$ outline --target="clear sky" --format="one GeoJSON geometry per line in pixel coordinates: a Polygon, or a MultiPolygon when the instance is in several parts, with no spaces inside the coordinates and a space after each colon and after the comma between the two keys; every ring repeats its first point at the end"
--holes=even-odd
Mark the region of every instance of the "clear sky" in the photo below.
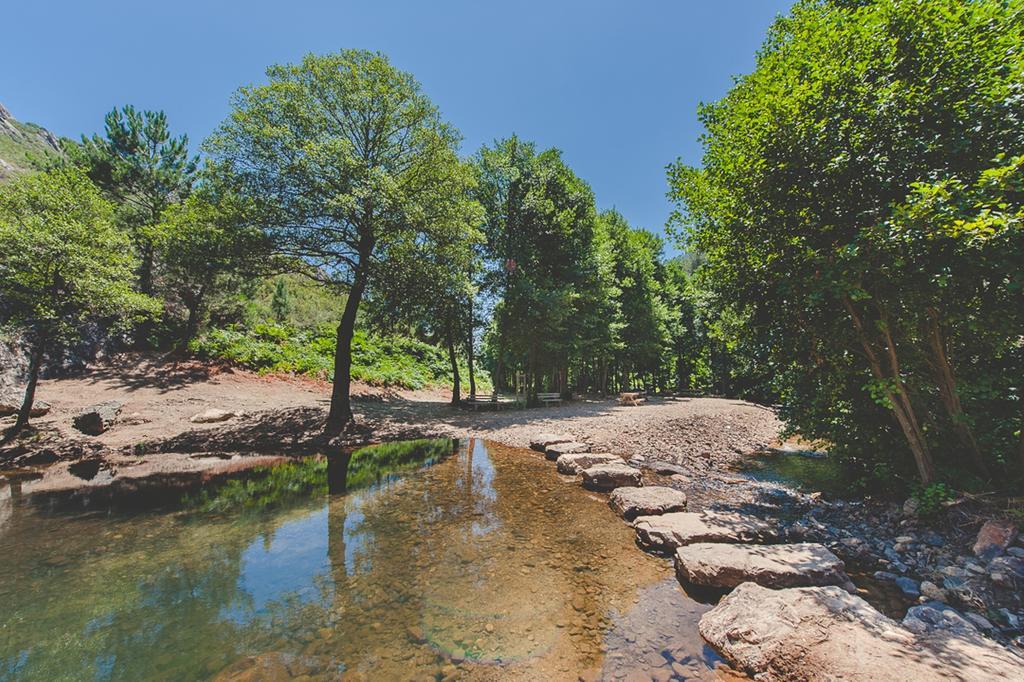
{"type": "Polygon", "coordinates": [[[188,133],[195,148],[227,114],[230,95],[239,85],[262,81],[266,65],[297,61],[303,54],[352,47],[384,51],[399,68],[412,72],[445,115],[464,134],[463,153],[470,154],[482,144],[514,132],[545,147],[559,147],[570,166],[593,186],[600,209],[616,207],[635,225],[660,232],[671,209],[666,197],[665,165],[680,156],[689,163],[700,162],[698,102],[719,99],[730,86],[732,77],[750,71],[766,30],[776,14],[787,12],[792,0],[489,0],[316,0],[31,0],[8,3],[2,12],[5,65],[0,71],[0,100],[19,120],[35,122],[69,138],[101,131],[104,114],[117,104],[165,110],[173,130],[188,133]]]}

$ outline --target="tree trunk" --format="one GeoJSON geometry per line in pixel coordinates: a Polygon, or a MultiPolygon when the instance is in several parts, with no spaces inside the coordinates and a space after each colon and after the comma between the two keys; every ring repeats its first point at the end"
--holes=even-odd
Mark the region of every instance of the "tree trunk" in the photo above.
{"type": "Polygon", "coordinates": [[[337,436],[353,418],[350,399],[351,369],[351,347],[358,308],[366,285],[365,259],[363,259],[356,273],[337,331],[337,343],[334,361],[334,374],[330,409],[325,428],[325,436],[328,441],[337,436]]]}
{"type": "Polygon", "coordinates": [[[37,340],[32,350],[29,367],[29,376],[22,403],[15,423],[7,432],[4,439],[9,439],[18,434],[29,422],[34,402],[36,389],[47,342],[47,337],[44,333],[37,340]]]}
{"type": "Polygon", "coordinates": [[[989,477],[990,473],[970,426],[957,391],[957,385],[951,364],[948,357],[946,342],[939,323],[938,312],[934,309],[929,309],[928,337],[931,354],[931,365],[943,405],[951,421],[960,444],[967,450],[977,470],[985,477],[989,477]]]}
{"type": "Polygon", "coordinates": [[[469,377],[470,395],[471,399],[476,397],[476,387],[474,361],[474,342],[472,328],[471,326],[467,339],[466,348],[469,377]]]}
{"type": "Polygon", "coordinates": [[[934,467],[931,455],[908,395],[899,373],[899,368],[891,336],[886,332],[888,341],[887,346],[890,363],[890,372],[886,373],[883,369],[880,359],[867,335],[860,317],[855,310],[849,297],[843,296],[843,303],[852,321],[863,349],[868,359],[873,376],[877,379],[889,382],[892,387],[885,390],[886,396],[914,457],[921,480],[926,486],[934,480],[934,467]]]}
{"type": "Polygon", "coordinates": [[[450,364],[452,369],[453,383],[451,405],[458,405],[461,401],[461,382],[455,349],[455,345],[451,333],[448,333],[446,338],[450,364]]]}

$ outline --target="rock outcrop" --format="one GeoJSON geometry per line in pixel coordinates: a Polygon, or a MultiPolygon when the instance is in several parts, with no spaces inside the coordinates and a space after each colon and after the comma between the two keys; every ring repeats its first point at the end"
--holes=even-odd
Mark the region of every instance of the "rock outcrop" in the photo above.
{"type": "Polygon", "coordinates": [[[236,413],[216,408],[212,408],[190,418],[190,422],[200,424],[224,422],[235,417],[236,413]]]}
{"type": "Polygon", "coordinates": [[[622,461],[620,457],[607,453],[574,453],[560,456],[557,461],[557,469],[559,473],[566,475],[576,475],[586,469],[599,464],[605,464],[618,462],[622,461]]]}
{"type": "Polygon", "coordinates": [[[669,552],[679,547],[700,542],[742,543],[753,542],[772,542],[778,538],[778,527],[774,524],[757,518],[730,512],[706,511],[701,513],[685,512],[668,513],[658,516],[640,516],[634,522],[638,544],[643,548],[658,551],[669,552]]]}
{"type": "Polygon", "coordinates": [[[854,595],[834,586],[774,590],[751,583],[743,583],[700,619],[699,631],[712,647],[740,670],[760,680],[838,680],[864,682],[898,678],[918,682],[956,679],[974,681],[1017,678],[1024,669],[1024,659],[995,643],[970,632],[926,629],[920,635],[894,622],[854,595]]]}
{"type": "Polygon", "coordinates": [[[623,463],[610,463],[597,465],[582,471],[583,485],[590,490],[605,492],[621,487],[634,487],[642,485],[642,477],[640,471],[623,463]]]}
{"type": "Polygon", "coordinates": [[[649,486],[645,487],[626,487],[613,490],[609,500],[610,507],[618,514],[627,520],[631,521],[640,516],[660,515],[665,513],[685,511],[687,503],[686,494],[672,488],[661,486],[649,486]]]}
{"type": "Polygon", "coordinates": [[[844,585],[850,582],[844,571],[844,563],[823,545],[812,543],[802,543],[783,545],[746,545],[715,543],[697,543],[678,548],[675,557],[676,574],[681,582],[703,586],[730,589],[745,582],[753,582],[765,587],[776,588],[833,585],[844,585]]]}

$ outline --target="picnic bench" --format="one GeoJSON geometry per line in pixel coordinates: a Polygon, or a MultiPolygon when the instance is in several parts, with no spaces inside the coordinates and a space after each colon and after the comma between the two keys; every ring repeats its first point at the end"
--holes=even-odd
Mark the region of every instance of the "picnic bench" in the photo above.
{"type": "Polygon", "coordinates": [[[552,403],[558,403],[562,402],[561,394],[556,392],[552,392],[548,393],[537,393],[537,400],[546,406],[552,403]]]}
{"type": "Polygon", "coordinates": [[[641,392],[622,392],[619,396],[619,404],[625,406],[638,406],[644,403],[646,399],[641,392]]]}

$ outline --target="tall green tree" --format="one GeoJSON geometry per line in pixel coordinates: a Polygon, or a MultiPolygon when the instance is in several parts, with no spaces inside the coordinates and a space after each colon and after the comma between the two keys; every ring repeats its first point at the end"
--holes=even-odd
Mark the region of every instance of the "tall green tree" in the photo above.
{"type": "Polygon", "coordinates": [[[99,320],[117,329],[159,309],[155,299],[136,293],[131,285],[135,260],[128,237],[113,226],[113,209],[82,171],[69,167],[18,178],[0,189],[0,297],[3,322],[23,332],[31,348],[28,380],[21,409],[7,437],[17,434],[29,421],[40,371],[47,352],[55,351],[78,338],[85,324],[99,320]]]}
{"type": "Polygon", "coordinates": [[[512,370],[525,372],[528,394],[533,396],[546,385],[563,393],[569,385],[567,373],[576,330],[571,325],[583,285],[586,281],[594,239],[595,208],[593,194],[589,186],[571,171],[555,148],[538,153],[534,145],[512,137],[481,149],[474,159],[479,185],[475,195],[483,207],[487,257],[492,267],[487,281],[491,292],[500,300],[495,307],[495,345],[498,349],[496,373],[498,381],[512,370]]]}
{"type": "Polygon", "coordinates": [[[72,158],[85,165],[90,178],[117,204],[118,219],[130,232],[138,254],[138,287],[143,294],[153,295],[155,291],[155,247],[163,213],[170,205],[184,200],[190,192],[197,167],[197,158],[189,156],[187,135],[172,136],[165,113],[161,111],[141,111],[129,105],[119,109],[115,108],[105,116],[105,134],[82,139],[81,145],[68,147],[72,158]]]}
{"type": "Polygon", "coordinates": [[[1016,164],[1000,156],[1024,150],[1024,4],[1019,0],[843,2],[804,0],[772,26],[752,73],[738,80],[726,97],[699,110],[707,131],[702,168],[674,164],[669,178],[680,207],[676,222],[692,247],[708,255],[707,281],[731,319],[741,320],[758,365],[772,368],[786,419],[806,436],[832,441],[836,451],[863,462],[901,467],[909,461],[924,484],[935,480],[941,470],[973,468],[980,477],[1010,461],[1009,436],[1021,429],[1018,388],[1006,376],[1020,376],[1020,293],[1019,228],[1015,218],[1019,198],[1009,186],[992,187],[991,178],[1013,178],[1016,164]],[[957,224],[979,224],[997,237],[985,241],[955,232],[957,224]]]}
{"type": "Polygon", "coordinates": [[[169,300],[180,304],[185,309],[185,321],[181,340],[186,346],[197,334],[207,314],[211,300],[272,269],[265,233],[243,222],[246,206],[233,194],[216,187],[215,183],[207,182],[181,204],[172,205],[166,212],[158,231],[156,246],[164,271],[164,286],[169,300]]]}
{"type": "Polygon", "coordinates": [[[232,113],[206,144],[206,148],[232,182],[236,192],[253,203],[248,223],[266,230],[282,254],[300,259],[309,266],[308,274],[328,284],[348,287],[348,299],[338,327],[331,407],[324,434],[331,439],[353,418],[349,396],[352,340],[359,306],[392,248],[418,236],[426,238],[465,223],[450,216],[466,208],[460,200],[472,178],[457,157],[458,133],[445,121],[412,76],[395,68],[383,54],[345,49],[335,54],[306,56],[299,64],[269,67],[266,84],[241,88],[234,97],[232,113]]]}

